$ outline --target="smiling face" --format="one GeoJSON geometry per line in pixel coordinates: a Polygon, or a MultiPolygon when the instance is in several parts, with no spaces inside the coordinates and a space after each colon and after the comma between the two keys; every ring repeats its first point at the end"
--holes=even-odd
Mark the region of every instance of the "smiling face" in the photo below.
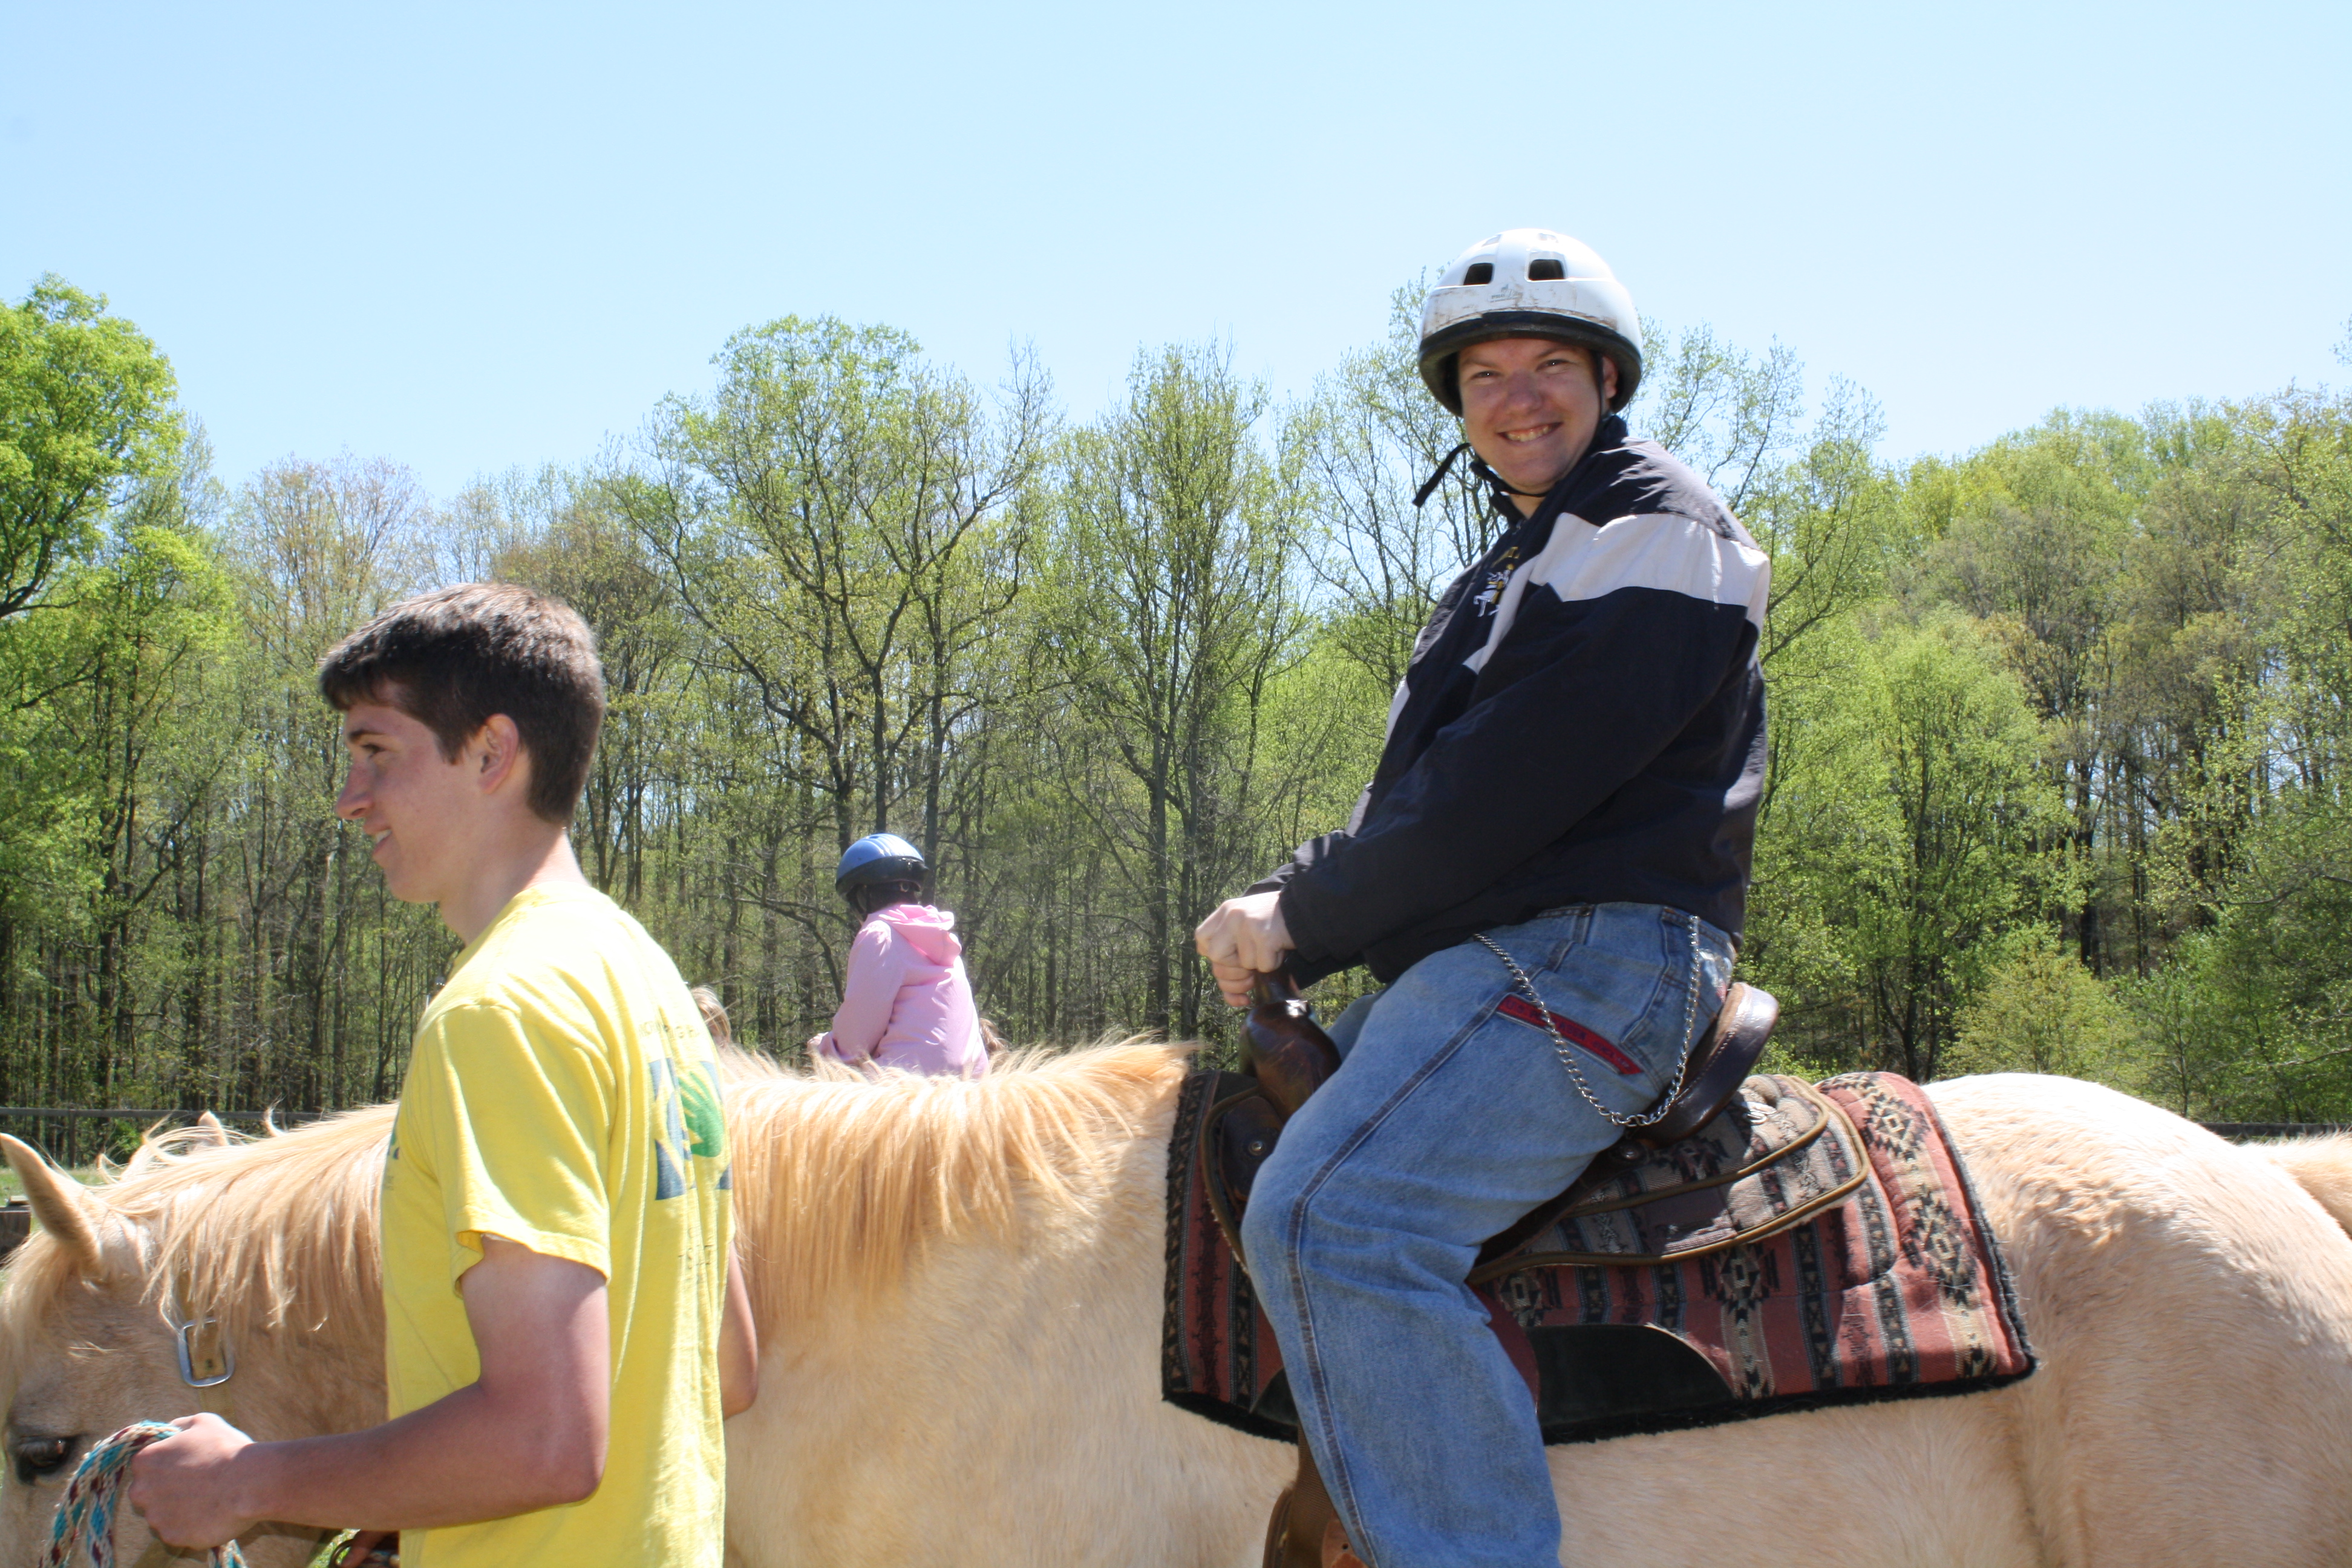
{"type": "Polygon", "coordinates": [[[1531,511],[1538,498],[1568,473],[1588,447],[1617,385],[1614,363],[1597,356],[1585,347],[1541,338],[1506,338],[1474,343],[1460,352],[1457,369],[1465,435],[1479,457],[1513,489],[1521,511],[1531,511]]]}
{"type": "Polygon", "coordinates": [[[361,827],[371,840],[371,857],[385,875],[388,891],[402,901],[436,904],[462,891],[478,861],[474,841],[481,812],[480,759],[470,744],[453,761],[443,756],[437,738],[425,724],[385,701],[356,701],[344,712],[343,735],[350,768],[335,806],[338,816],[361,827]]]}

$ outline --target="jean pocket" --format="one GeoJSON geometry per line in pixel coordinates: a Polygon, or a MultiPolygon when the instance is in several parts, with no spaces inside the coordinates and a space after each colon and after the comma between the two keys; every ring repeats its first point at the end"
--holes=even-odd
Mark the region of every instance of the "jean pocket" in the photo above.
{"type": "MultiPolygon", "coordinates": [[[[1553,961],[1530,976],[1563,1039],[1609,1068],[1612,1076],[1663,1081],[1674,1069],[1670,1060],[1661,1068],[1657,1052],[1643,1042],[1657,1032],[1650,1021],[1664,1006],[1661,997],[1667,982],[1656,952],[1629,951],[1619,931],[1569,944],[1549,956],[1553,961]]],[[[1516,985],[1511,991],[1516,1001],[1500,1011],[1528,1026],[1541,1030],[1545,1022],[1516,985]]]]}
{"type": "Polygon", "coordinates": [[[1649,1070],[1642,1061],[1622,1050],[1613,1041],[1577,1019],[1550,1006],[1541,1009],[1516,989],[1496,1005],[1496,1014],[1545,1033],[1559,1043],[1577,1048],[1620,1077],[1639,1077],[1649,1070]]]}
{"type": "Polygon", "coordinates": [[[1596,923],[1595,941],[1580,961],[1589,976],[1602,977],[1623,1018],[1619,1047],[1643,1062],[1663,1083],[1671,1080],[1719,1005],[1722,989],[1711,982],[1710,948],[1689,916],[1653,907],[1638,911],[1626,908],[1619,919],[1596,923]]]}

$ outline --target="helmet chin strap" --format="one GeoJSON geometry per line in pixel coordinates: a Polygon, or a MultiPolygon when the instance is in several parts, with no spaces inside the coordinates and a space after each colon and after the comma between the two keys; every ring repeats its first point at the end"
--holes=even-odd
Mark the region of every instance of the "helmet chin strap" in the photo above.
{"type": "Polygon", "coordinates": [[[1550,493],[1549,489],[1530,491],[1516,488],[1494,474],[1482,462],[1478,467],[1496,488],[1508,494],[1540,500],[1550,493]]]}
{"type": "Polygon", "coordinates": [[[1416,509],[1422,508],[1446,476],[1456,460],[1465,452],[1471,454],[1469,468],[1474,474],[1496,491],[1507,496],[1521,496],[1539,500],[1549,493],[1549,489],[1533,491],[1517,489],[1503,479],[1475,451],[1466,440],[1448,452],[1415,494],[1412,503],[1416,509]]]}

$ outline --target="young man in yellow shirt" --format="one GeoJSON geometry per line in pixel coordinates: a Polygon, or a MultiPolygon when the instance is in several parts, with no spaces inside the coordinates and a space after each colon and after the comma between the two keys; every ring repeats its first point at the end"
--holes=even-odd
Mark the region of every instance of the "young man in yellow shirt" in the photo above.
{"type": "Polygon", "coordinates": [[[382,1244],[390,1421],[365,1433],[258,1444],[213,1415],[195,1415],[134,1460],[131,1500],[163,1540],[187,1549],[223,1542],[262,1521],[399,1532],[404,1568],[471,1568],[534,1563],[719,1568],[723,1559],[724,1416],[751,1404],[757,1357],[747,1300],[732,1255],[728,1166],[711,1043],[675,965],[639,925],[586,882],[565,833],[585,780],[605,704],[592,634],[569,608],[516,586],[468,584],[398,604],[330,652],[320,668],[321,693],[341,714],[351,769],[336,810],[364,831],[394,897],[433,904],[466,945],[420,1024],[385,1166],[382,1244]]]}

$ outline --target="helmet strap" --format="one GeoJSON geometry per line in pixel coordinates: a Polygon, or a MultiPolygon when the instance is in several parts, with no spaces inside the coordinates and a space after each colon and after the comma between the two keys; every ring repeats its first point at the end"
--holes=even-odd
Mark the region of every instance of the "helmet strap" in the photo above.
{"type": "MultiPolygon", "coordinates": [[[[1454,447],[1441,459],[1433,472],[1415,493],[1412,503],[1416,510],[1422,508],[1451,469],[1454,462],[1464,452],[1473,450],[1466,441],[1454,447]]],[[[1474,454],[1474,463],[1478,462],[1474,454]]]]}
{"type": "Polygon", "coordinates": [[[1551,493],[1549,489],[1532,491],[1517,489],[1507,481],[1480,458],[1467,441],[1458,445],[1446,454],[1414,495],[1412,504],[1417,510],[1422,507],[1443,481],[1457,459],[1465,453],[1471,453],[1468,469],[1495,493],[1499,504],[1508,505],[1503,498],[1519,496],[1540,500],[1551,493]]]}
{"type": "Polygon", "coordinates": [[[1531,491],[1517,489],[1505,480],[1481,460],[1474,462],[1474,470],[1494,489],[1506,495],[1525,497],[1540,500],[1551,493],[1549,489],[1531,491]]]}

